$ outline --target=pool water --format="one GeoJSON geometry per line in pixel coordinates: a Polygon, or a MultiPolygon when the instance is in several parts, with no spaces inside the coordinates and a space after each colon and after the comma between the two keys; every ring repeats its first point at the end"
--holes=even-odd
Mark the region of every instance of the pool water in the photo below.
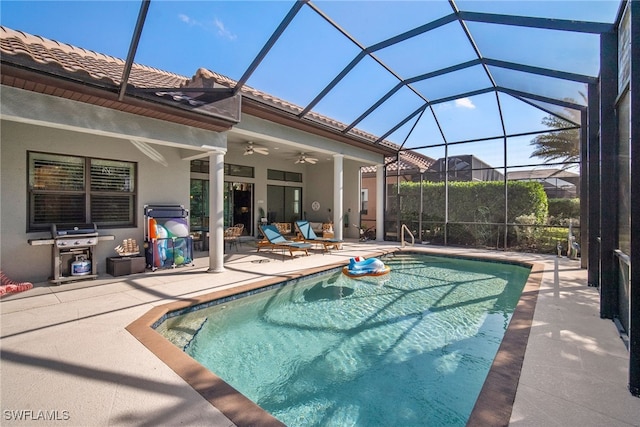
{"type": "Polygon", "coordinates": [[[288,426],[465,426],[502,339],[528,276],[530,269],[517,265],[414,254],[399,254],[383,260],[392,268],[389,275],[373,278],[349,278],[337,270],[215,305],[188,314],[199,326],[198,332],[184,341],[184,351],[288,426]]]}

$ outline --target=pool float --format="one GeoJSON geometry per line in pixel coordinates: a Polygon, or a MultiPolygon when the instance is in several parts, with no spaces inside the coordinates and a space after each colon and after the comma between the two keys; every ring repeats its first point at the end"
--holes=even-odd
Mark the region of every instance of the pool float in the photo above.
{"type": "Polygon", "coordinates": [[[11,293],[16,293],[25,291],[33,288],[33,284],[30,282],[17,282],[11,279],[7,276],[0,269],[0,297],[7,295],[11,293]]]}
{"type": "Polygon", "coordinates": [[[167,259],[167,249],[169,237],[169,233],[165,227],[157,222],[154,218],[149,218],[149,236],[152,246],[151,250],[152,258],[151,266],[155,271],[155,268],[162,267],[167,259]]]}
{"type": "Polygon", "coordinates": [[[379,276],[387,274],[390,272],[390,267],[385,265],[379,258],[373,258],[365,259],[362,257],[350,258],[349,265],[344,267],[342,271],[344,275],[351,277],[374,276],[379,276]]]}
{"type": "Polygon", "coordinates": [[[189,237],[189,228],[185,219],[170,219],[164,223],[164,227],[167,231],[170,237],[189,237]]]}

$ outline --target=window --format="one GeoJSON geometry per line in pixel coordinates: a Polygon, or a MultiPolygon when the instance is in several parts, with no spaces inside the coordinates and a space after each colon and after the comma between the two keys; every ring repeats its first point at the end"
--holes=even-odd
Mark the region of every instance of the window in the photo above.
{"type": "MultiPolygon", "coordinates": [[[[224,175],[229,176],[235,176],[249,178],[254,178],[254,168],[249,166],[237,165],[230,164],[224,163],[224,175]]],[[[198,173],[202,173],[209,174],[209,169],[210,165],[208,160],[192,160],[190,164],[190,168],[191,172],[198,173]]]]}
{"type": "Polygon", "coordinates": [[[361,189],[361,214],[365,215],[368,214],[368,189],[361,189]]]}
{"type": "Polygon", "coordinates": [[[269,223],[276,222],[293,222],[302,219],[301,213],[302,209],[302,188],[285,186],[267,185],[267,192],[268,207],[267,218],[269,223]]]}
{"type": "Polygon", "coordinates": [[[192,230],[208,229],[209,223],[209,180],[197,179],[191,179],[190,192],[190,225],[192,230]]]}
{"type": "Polygon", "coordinates": [[[284,181],[295,182],[302,182],[302,173],[284,171],[268,169],[267,174],[267,178],[270,180],[284,181]]]}
{"type": "Polygon", "coordinates": [[[224,167],[225,169],[225,175],[229,176],[233,176],[250,178],[254,178],[254,168],[252,167],[239,165],[227,164],[225,163],[224,167]]]}
{"type": "MultiPolygon", "coordinates": [[[[240,176],[246,178],[254,178],[254,170],[251,166],[233,165],[225,162],[224,167],[224,174],[228,176],[240,176]]],[[[209,160],[191,160],[191,172],[203,173],[209,174],[209,160]]]]}
{"type": "Polygon", "coordinates": [[[136,198],[136,163],[42,153],[28,152],[28,168],[29,178],[28,189],[29,231],[48,230],[52,224],[72,224],[95,223],[99,227],[135,226],[136,198]]]}
{"type": "Polygon", "coordinates": [[[199,160],[198,159],[190,161],[190,166],[191,172],[200,173],[209,173],[209,161],[207,160],[199,160]]]}

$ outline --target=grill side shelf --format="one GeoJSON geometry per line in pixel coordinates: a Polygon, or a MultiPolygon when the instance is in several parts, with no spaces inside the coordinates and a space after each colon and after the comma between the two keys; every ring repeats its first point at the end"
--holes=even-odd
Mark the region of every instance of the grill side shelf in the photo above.
{"type": "MultiPolygon", "coordinates": [[[[55,243],[55,239],[51,238],[41,238],[39,239],[28,239],[28,244],[32,246],[48,245],[52,245],[55,243]]],[[[98,241],[106,241],[115,240],[115,236],[113,235],[99,235],[98,237],[97,235],[98,241]]]]}

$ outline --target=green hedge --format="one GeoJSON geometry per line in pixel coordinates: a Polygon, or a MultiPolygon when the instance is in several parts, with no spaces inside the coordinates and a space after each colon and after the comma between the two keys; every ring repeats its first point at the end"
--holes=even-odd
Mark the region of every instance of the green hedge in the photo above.
{"type": "MultiPolygon", "coordinates": [[[[488,225],[487,223],[505,223],[505,194],[504,183],[499,181],[487,182],[449,182],[449,222],[467,222],[476,224],[451,224],[448,231],[448,241],[453,244],[488,246],[494,247],[503,237],[504,227],[488,225]]],[[[535,224],[545,224],[548,216],[548,200],[542,184],[537,182],[509,181],[507,185],[508,201],[507,222],[515,223],[517,218],[525,215],[532,216],[535,224]]],[[[443,223],[445,216],[445,183],[422,182],[423,221],[443,223]]],[[[409,224],[416,224],[419,218],[420,206],[420,183],[406,182],[400,184],[400,221],[409,224]]]]}
{"type": "Polygon", "coordinates": [[[570,199],[563,198],[561,199],[549,199],[549,216],[557,219],[580,218],[580,199],[576,198],[570,199]]]}
{"type": "MultiPolygon", "coordinates": [[[[505,214],[504,203],[504,186],[502,182],[494,181],[490,182],[449,182],[449,220],[453,222],[486,222],[503,223],[505,214]]],[[[508,181],[507,186],[507,191],[509,202],[507,216],[507,221],[513,223],[518,216],[534,214],[538,225],[546,222],[549,208],[546,194],[542,185],[538,182],[508,181]]],[[[423,186],[423,220],[443,221],[445,216],[445,188],[444,183],[437,183],[425,182],[423,186]]],[[[417,219],[420,211],[420,184],[413,182],[400,183],[401,209],[401,217],[405,220],[417,219]]]]}

